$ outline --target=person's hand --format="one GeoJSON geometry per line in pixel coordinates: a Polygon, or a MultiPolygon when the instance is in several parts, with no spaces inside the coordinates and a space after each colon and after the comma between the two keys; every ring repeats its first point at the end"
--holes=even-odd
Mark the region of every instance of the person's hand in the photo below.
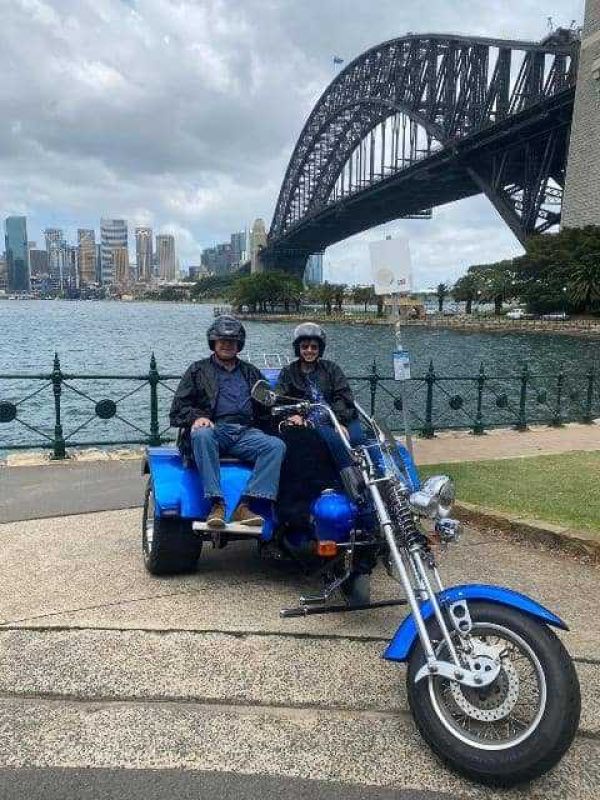
{"type": "Polygon", "coordinates": [[[288,423],[293,425],[300,426],[306,426],[306,421],[300,414],[291,415],[287,420],[288,423]]]}
{"type": "Polygon", "coordinates": [[[206,417],[201,417],[196,419],[192,425],[191,430],[192,432],[198,429],[203,428],[210,428],[214,427],[214,423],[206,417]]]}

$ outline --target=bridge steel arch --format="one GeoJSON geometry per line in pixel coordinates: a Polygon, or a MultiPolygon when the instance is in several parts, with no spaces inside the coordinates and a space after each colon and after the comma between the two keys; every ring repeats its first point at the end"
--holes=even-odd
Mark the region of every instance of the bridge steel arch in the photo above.
{"type": "Polygon", "coordinates": [[[409,35],[374,46],[350,63],[325,90],[309,117],[296,144],[282,184],[262,260],[265,265],[301,270],[308,254],[359,231],[394,218],[422,213],[429,208],[483,191],[521,241],[558,223],[580,42],[572,31],[560,30],[540,43],[437,34],[409,35]],[[400,129],[404,142],[398,144],[400,129]]]}

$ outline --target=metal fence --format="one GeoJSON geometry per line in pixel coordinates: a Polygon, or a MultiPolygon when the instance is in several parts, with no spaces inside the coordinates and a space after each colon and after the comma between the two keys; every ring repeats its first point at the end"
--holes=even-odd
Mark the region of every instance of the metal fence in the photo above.
{"type": "MultiPolygon", "coordinates": [[[[63,372],[57,354],[51,372],[43,374],[0,374],[0,451],[51,449],[53,459],[66,459],[68,448],[126,445],[158,445],[175,440],[175,431],[169,427],[168,415],[171,400],[181,376],[160,372],[153,354],[147,373],[132,375],[102,374],[74,374],[63,372]]],[[[439,375],[432,361],[425,374],[413,377],[401,385],[390,376],[380,374],[374,362],[369,374],[349,377],[358,402],[373,415],[385,421],[393,431],[403,431],[402,394],[411,430],[428,438],[443,429],[467,429],[478,436],[495,427],[511,427],[522,431],[533,423],[558,426],[570,421],[589,423],[600,416],[600,379],[594,367],[541,375],[525,366],[515,374],[490,373],[483,364],[473,374],[439,375]]]]}

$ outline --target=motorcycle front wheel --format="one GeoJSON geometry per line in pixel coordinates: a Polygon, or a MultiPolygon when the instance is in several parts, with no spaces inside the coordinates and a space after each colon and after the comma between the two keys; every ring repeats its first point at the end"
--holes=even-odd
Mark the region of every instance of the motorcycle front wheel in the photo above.
{"type": "MultiPolygon", "coordinates": [[[[494,682],[484,688],[469,688],[441,676],[429,676],[415,683],[415,676],[426,660],[420,642],[416,644],[411,655],[407,676],[408,700],[418,729],[435,753],[453,769],[483,784],[507,787],[537,778],[552,768],[568,749],[577,731],[581,703],[578,679],[569,654],[553,631],[533,618],[514,609],[493,604],[473,603],[468,604],[472,622],[471,639],[476,648],[478,641],[497,649],[503,666],[494,682]]],[[[438,658],[449,659],[447,647],[435,622],[430,621],[428,627],[438,658]]],[[[455,646],[460,648],[460,640],[456,635],[455,646]]]]}

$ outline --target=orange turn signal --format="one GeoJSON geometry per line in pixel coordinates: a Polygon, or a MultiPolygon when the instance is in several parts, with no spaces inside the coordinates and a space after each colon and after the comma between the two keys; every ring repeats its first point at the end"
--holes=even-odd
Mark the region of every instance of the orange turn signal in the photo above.
{"type": "Polygon", "coordinates": [[[316,550],[317,555],[324,557],[331,557],[336,555],[338,547],[336,542],[331,540],[322,540],[317,543],[316,550]]]}

